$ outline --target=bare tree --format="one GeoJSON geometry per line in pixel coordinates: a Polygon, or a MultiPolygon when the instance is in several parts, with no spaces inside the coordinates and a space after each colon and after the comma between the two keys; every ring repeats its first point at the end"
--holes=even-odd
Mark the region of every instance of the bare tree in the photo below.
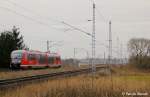
{"type": "Polygon", "coordinates": [[[131,64],[132,64],[138,67],[143,68],[150,68],[150,59],[149,61],[150,57],[150,41],[149,39],[139,38],[133,38],[135,39],[131,39],[128,44],[128,49],[130,53],[130,61],[129,59],[130,63],[131,64]]]}

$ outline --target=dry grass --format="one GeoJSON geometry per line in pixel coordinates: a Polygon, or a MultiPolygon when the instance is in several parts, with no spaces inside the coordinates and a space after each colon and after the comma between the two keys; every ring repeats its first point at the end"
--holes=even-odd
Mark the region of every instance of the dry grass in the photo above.
{"type": "Polygon", "coordinates": [[[64,66],[60,68],[54,68],[40,69],[25,70],[11,71],[12,70],[8,71],[0,71],[0,79],[8,79],[22,77],[36,75],[41,74],[52,73],[65,71],[70,70],[79,69],[74,67],[68,66],[64,66]]]}
{"type": "MultiPolygon", "coordinates": [[[[116,73],[114,73],[112,79],[114,80],[112,81],[110,80],[110,76],[102,76],[101,74],[97,74],[94,78],[93,83],[93,88],[92,85],[92,79],[91,75],[83,75],[75,77],[62,79],[50,80],[50,81],[38,84],[34,84],[20,87],[15,90],[10,90],[3,92],[0,93],[1,97],[150,97],[150,78],[149,74],[145,73],[144,77],[142,72],[142,75],[140,75],[140,73],[136,75],[124,75],[121,73],[123,75],[120,75],[116,73]],[[137,92],[144,93],[148,93],[148,95],[146,96],[132,96],[122,95],[122,92],[135,93],[139,93],[137,92]]],[[[119,70],[118,68],[113,71],[116,72],[119,70]]],[[[130,72],[131,71],[127,72],[129,74],[130,72]]],[[[137,71],[132,71],[135,72],[137,71]]]]}
{"type": "Polygon", "coordinates": [[[130,65],[127,65],[123,66],[115,66],[111,68],[113,68],[112,71],[113,69],[113,74],[122,76],[123,74],[123,76],[128,75],[126,76],[132,75],[130,76],[134,76],[138,75],[136,76],[141,75],[150,75],[150,70],[142,70],[141,68],[141,70],[137,68],[133,67],[130,65]]]}

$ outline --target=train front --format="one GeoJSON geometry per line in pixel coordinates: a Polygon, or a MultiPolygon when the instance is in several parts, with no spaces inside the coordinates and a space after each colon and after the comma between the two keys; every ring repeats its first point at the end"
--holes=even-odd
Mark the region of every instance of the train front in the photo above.
{"type": "Polygon", "coordinates": [[[21,50],[14,50],[16,51],[12,51],[11,55],[11,59],[10,68],[15,69],[19,69],[20,67],[23,55],[23,51],[21,50]]]}

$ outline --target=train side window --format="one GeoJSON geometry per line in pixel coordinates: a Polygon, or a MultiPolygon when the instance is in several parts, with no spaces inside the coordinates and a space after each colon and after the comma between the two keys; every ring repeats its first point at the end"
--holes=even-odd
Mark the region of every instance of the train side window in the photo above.
{"type": "Polygon", "coordinates": [[[31,60],[29,61],[34,60],[36,59],[36,58],[35,54],[28,54],[28,60],[31,60]]]}
{"type": "Polygon", "coordinates": [[[48,62],[49,64],[53,64],[54,62],[54,57],[48,57],[48,62]]]}
{"type": "Polygon", "coordinates": [[[38,62],[40,62],[40,54],[38,54],[36,55],[38,62]]]}
{"type": "Polygon", "coordinates": [[[59,61],[60,61],[60,57],[57,57],[56,60],[59,61]]]}
{"type": "Polygon", "coordinates": [[[46,63],[46,59],[45,55],[40,55],[39,63],[41,64],[45,64],[46,63]]]}
{"type": "Polygon", "coordinates": [[[27,57],[30,62],[31,59],[31,55],[29,54],[28,53],[27,57]]]}

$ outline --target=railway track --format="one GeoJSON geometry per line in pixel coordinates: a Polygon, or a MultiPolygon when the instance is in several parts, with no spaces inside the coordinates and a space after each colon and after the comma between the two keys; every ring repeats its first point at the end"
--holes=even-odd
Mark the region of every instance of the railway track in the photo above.
{"type": "MultiPolygon", "coordinates": [[[[12,79],[0,80],[0,89],[2,89],[15,86],[21,85],[25,83],[30,83],[36,81],[40,81],[47,80],[51,78],[59,78],[71,76],[82,74],[89,73],[91,72],[91,69],[87,68],[88,69],[83,69],[72,71],[67,71],[55,73],[51,73],[47,74],[37,75],[33,76],[23,77],[12,79]]],[[[107,68],[106,66],[102,66],[100,67],[96,67],[98,71],[99,70],[103,68],[107,68]]]]}

